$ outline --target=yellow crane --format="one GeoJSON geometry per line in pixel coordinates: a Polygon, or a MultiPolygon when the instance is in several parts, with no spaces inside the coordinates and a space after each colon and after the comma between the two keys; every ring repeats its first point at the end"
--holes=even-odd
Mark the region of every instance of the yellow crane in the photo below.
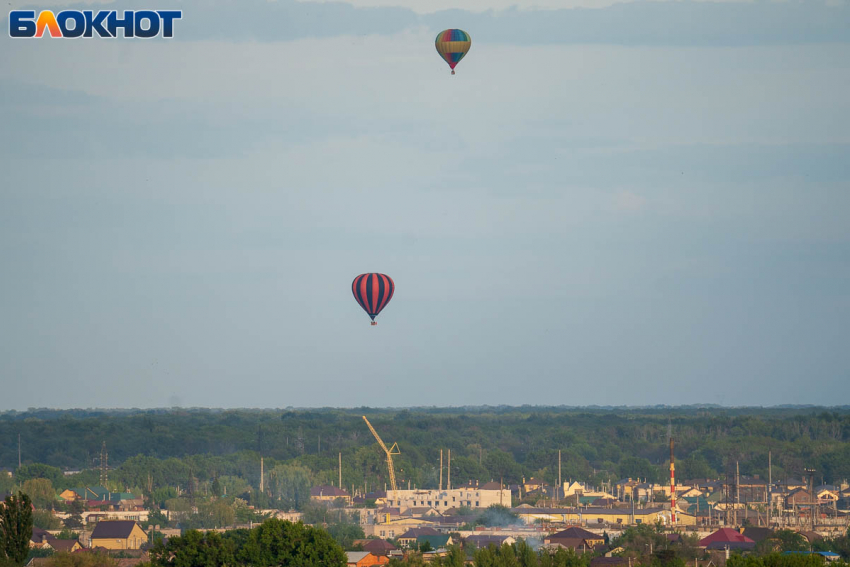
{"type": "Polygon", "coordinates": [[[401,454],[400,453],[396,442],[389,449],[385,444],[369,421],[366,416],[362,416],[368,427],[380,446],[386,454],[388,470],[389,472],[390,486],[393,491],[397,490],[393,461],[392,456],[401,454]]]}

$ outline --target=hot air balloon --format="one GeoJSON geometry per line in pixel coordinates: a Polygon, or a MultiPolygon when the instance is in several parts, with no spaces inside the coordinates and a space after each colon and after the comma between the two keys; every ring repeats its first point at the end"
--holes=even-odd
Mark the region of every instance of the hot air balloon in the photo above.
{"type": "Polygon", "coordinates": [[[454,68],[466,54],[469,50],[471,46],[471,39],[468,33],[459,29],[448,29],[439,33],[436,38],[435,43],[436,48],[441,57],[447,62],[452,70],[451,75],[455,74],[454,68]]]}
{"type": "Polygon", "coordinates": [[[374,319],[386,306],[392,298],[394,291],[394,282],[389,276],[378,273],[366,273],[358,276],[353,280],[352,286],[352,290],[354,297],[359,304],[366,312],[372,320],[371,325],[377,325],[374,319]]]}

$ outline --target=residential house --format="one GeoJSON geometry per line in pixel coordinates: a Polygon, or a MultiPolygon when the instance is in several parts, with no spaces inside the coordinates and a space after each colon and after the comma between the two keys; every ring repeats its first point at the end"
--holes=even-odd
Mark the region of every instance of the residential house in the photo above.
{"type": "Polygon", "coordinates": [[[731,528],[722,528],[699,541],[699,546],[710,550],[717,549],[724,549],[745,551],[754,549],[756,544],[753,540],[745,536],[736,530],[731,528]]]}
{"type": "Polygon", "coordinates": [[[533,492],[541,492],[545,490],[549,485],[542,479],[532,478],[526,481],[523,477],[522,487],[525,494],[533,492]]]}
{"type": "MultiPolygon", "coordinates": [[[[434,529],[430,526],[435,526],[435,521],[418,518],[403,518],[396,520],[392,520],[388,522],[376,524],[366,524],[361,526],[364,531],[364,535],[368,537],[393,538],[399,537],[412,530],[424,528],[434,529]]],[[[416,540],[414,535],[413,540],[416,540]]]]}
{"type": "Polygon", "coordinates": [[[492,545],[496,547],[500,547],[505,544],[510,545],[516,543],[516,539],[510,536],[502,535],[491,535],[484,534],[480,535],[472,535],[465,538],[465,542],[475,546],[476,548],[481,549],[486,548],[492,545]]]}
{"type": "Polygon", "coordinates": [[[397,537],[397,541],[400,545],[409,546],[416,542],[417,538],[421,536],[435,536],[440,535],[436,529],[429,527],[420,527],[418,528],[413,528],[408,530],[401,535],[397,537]]]}
{"type": "Polygon", "coordinates": [[[389,561],[387,556],[378,555],[365,551],[346,551],[348,567],[370,567],[376,565],[386,565],[389,561]]]}
{"type": "Polygon", "coordinates": [[[580,511],[576,508],[546,508],[534,507],[527,505],[521,505],[510,510],[518,516],[520,520],[526,524],[532,524],[540,522],[553,523],[577,523],[580,518],[580,511]]]}
{"type": "Polygon", "coordinates": [[[338,499],[342,499],[346,505],[350,505],[351,501],[351,497],[347,490],[334,486],[322,485],[320,486],[312,487],[310,493],[311,500],[322,502],[333,502],[338,499]]]}
{"type": "Polygon", "coordinates": [[[564,547],[575,549],[584,545],[591,548],[604,542],[604,537],[579,527],[571,527],[544,538],[544,543],[549,544],[559,544],[564,547]]]}
{"type": "Polygon", "coordinates": [[[791,491],[785,499],[785,505],[787,509],[791,509],[795,507],[803,506],[810,507],[815,502],[810,492],[802,488],[798,488],[791,491]]]}
{"type": "Polygon", "coordinates": [[[416,548],[421,549],[424,544],[432,550],[437,550],[446,548],[454,543],[451,535],[443,535],[440,534],[436,535],[421,535],[416,538],[415,542],[416,548]]]}
{"type": "Polygon", "coordinates": [[[97,523],[90,537],[91,543],[91,547],[102,547],[109,550],[120,549],[139,549],[142,545],[148,541],[148,536],[137,522],[133,521],[116,521],[104,520],[97,523]]]}
{"type": "Polygon", "coordinates": [[[397,550],[396,547],[387,541],[382,539],[372,539],[361,543],[363,551],[367,551],[379,556],[388,556],[393,551],[397,550]]]}

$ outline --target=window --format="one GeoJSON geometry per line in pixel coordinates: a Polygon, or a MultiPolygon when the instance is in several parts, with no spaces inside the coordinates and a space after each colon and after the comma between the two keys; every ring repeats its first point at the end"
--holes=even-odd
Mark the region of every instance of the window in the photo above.
{"type": "Polygon", "coordinates": [[[640,519],[636,519],[636,524],[641,524],[642,522],[642,520],[640,519]]]}
{"type": "Polygon", "coordinates": [[[597,522],[598,524],[602,524],[604,523],[604,519],[602,518],[598,518],[597,522]]]}
{"type": "Polygon", "coordinates": [[[476,501],[475,504],[476,507],[480,506],[479,505],[479,501],[476,501]]]}

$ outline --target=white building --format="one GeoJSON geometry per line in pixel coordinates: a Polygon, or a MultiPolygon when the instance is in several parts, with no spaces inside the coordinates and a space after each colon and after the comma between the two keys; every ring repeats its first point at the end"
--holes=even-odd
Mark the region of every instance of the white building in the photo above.
{"type": "Polygon", "coordinates": [[[429,507],[441,512],[454,508],[467,507],[473,509],[482,509],[494,505],[511,506],[511,494],[510,489],[485,489],[479,488],[463,488],[448,490],[423,490],[423,489],[387,491],[387,506],[401,509],[429,507]]]}

